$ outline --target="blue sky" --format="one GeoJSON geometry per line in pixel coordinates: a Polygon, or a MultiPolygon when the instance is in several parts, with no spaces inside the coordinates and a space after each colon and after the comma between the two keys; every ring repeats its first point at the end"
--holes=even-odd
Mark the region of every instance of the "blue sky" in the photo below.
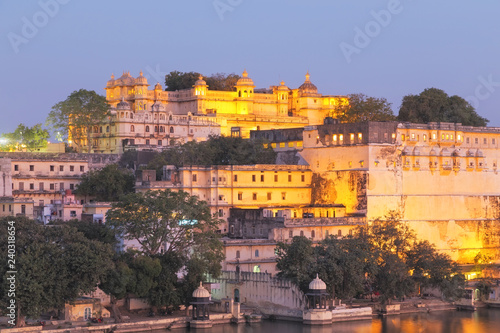
{"type": "Polygon", "coordinates": [[[500,126],[500,68],[499,64],[500,54],[500,2],[492,0],[470,1],[384,0],[357,1],[347,0],[302,1],[290,0],[220,0],[159,1],[38,0],[34,1],[0,0],[0,109],[4,117],[0,125],[0,133],[13,131],[20,122],[30,126],[44,121],[52,106],[67,97],[72,91],[84,88],[103,94],[106,83],[112,72],[119,76],[125,70],[137,77],[141,69],[153,85],[158,81],[163,84],[163,76],[172,70],[193,71],[209,74],[220,72],[240,74],[245,68],[258,88],[278,84],[282,79],[292,89],[302,84],[307,69],[321,93],[335,95],[357,93],[387,98],[397,115],[403,95],[419,93],[426,88],[435,87],[468,99],[482,116],[490,119],[490,126],[500,126]]]}

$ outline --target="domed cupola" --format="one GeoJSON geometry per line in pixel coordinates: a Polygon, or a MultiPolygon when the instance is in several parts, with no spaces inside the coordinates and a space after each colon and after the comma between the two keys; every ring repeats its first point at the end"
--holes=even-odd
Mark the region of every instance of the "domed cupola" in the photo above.
{"type": "Polygon", "coordinates": [[[118,79],[120,81],[121,85],[128,86],[132,86],[135,84],[135,80],[130,74],[130,72],[124,72],[122,76],[118,79]]]}
{"type": "Polygon", "coordinates": [[[113,87],[115,84],[115,77],[113,73],[111,76],[111,78],[108,82],[107,80],[107,84],[106,87],[109,88],[113,87]]]}
{"type": "Polygon", "coordinates": [[[305,93],[316,94],[317,92],[317,88],[310,80],[310,75],[308,71],[307,73],[305,82],[298,88],[303,92],[301,93],[305,93]]]}
{"type": "Polygon", "coordinates": [[[202,86],[206,85],[206,82],[207,81],[203,80],[203,76],[201,74],[198,79],[195,83],[195,86],[202,86]]]}
{"type": "Polygon", "coordinates": [[[141,69],[139,77],[138,76],[135,80],[136,85],[148,85],[147,78],[143,76],[143,73],[141,69]]]}
{"type": "Polygon", "coordinates": [[[316,277],[316,278],[310,282],[309,286],[309,290],[312,291],[325,291],[327,287],[325,283],[321,278],[320,280],[318,273],[316,277]]]}
{"type": "Polygon", "coordinates": [[[206,92],[208,87],[206,83],[207,82],[203,80],[203,76],[201,75],[200,75],[198,80],[196,81],[194,86],[193,86],[195,89],[195,95],[200,96],[198,95],[202,95],[202,96],[207,94],[207,92],[206,92]]]}
{"type": "Polygon", "coordinates": [[[289,88],[285,85],[284,81],[281,81],[280,86],[278,86],[277,90],[282,91],[289,91],[289,88]]]}
{"type": "Polygon", "coordinates": [[[252,79],[248,77],[248,74],[246,70],[244,70],[243,74],[242,72],[242,77],[237,81],[236,86],[250,86],[254,87],[254,83],[252,79]]]}
{"type": "Polygon", "coordinates": [[[120,110],[130,110],[130,104],[128,102],[124,101],[123,97],[122,99],[117,105],[117,109],[120,110]]]}
{"type": "Polygon", "coordinates": [[[154,88],[154,90],[162,90],[162,87],[160,83],[157,83],[154,88]]]}
{"type": "Polygon", "coordinates": [[[248,77],[248,73],[245,69],[243,73],[242,72],[242,77],[238,80],[235,86],[237,91],[238,97],[248,98],[253,96],[253,94],[255,86],[252,79],[248,77]]]}
{"type": "Polygon", "coordinates": [[[200,282],[200,284],[198,288],[193,291],[192,297],[196,299],[201,299],[208,298],[210,297],[210,293],[202,286],[202,282],[200,282]]]}

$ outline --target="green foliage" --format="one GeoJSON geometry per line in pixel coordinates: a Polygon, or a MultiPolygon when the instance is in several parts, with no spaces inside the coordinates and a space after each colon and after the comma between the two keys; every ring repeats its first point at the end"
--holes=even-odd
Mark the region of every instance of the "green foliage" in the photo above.
{"type": "Polygon", "coordinates": [[[49,132],[41,127],[41,124],[37,124],[32,127],[28,127],[21,123],[16,129],[13,133],[9,133],[2,135],[5,141],[0,148],[0,150],[8,151],[15,150],[21,150],[25,149],[29,151],[33,151],[41,149],[46,147],[48,143],[47,140],[50,136],[49,132]]]}
{"type": "Polygon", "coordinates": [[[94,240],[111,245],[114,249],[117,244],[117,240],[115,236],[115,232],[108,225],[104,224],[98,224],[93,222],[89,222],[76,220],[72,220],[64,223],[75,228],[80,232],[83,233],[86,238],[90,240],[94,240]]]}
{"type": "Polygon", "coordinates": [[[384,98],[380,98],[370,97],[363,94],[348,94],[349,103],[348,105],[342,106],[339,109],[340,116],[337,118],[344,122],[351,123],[369,121],[392,121],[396,119],[391,108],[391,104],[384,98]]]}
{"type": "Polygon", "coordinates": [[[466,100],[458,96],[449,96],[442,90],[434,88],[428,88],[418,95],[408,95],[403,98],[397,119],[400,121],[406,121],[414,123],[445,122],[461,123],[467,126],[486,126],[489,120],[478,115],[475,110],[466,100]]]}
{"type": "MultiPolygon", "coordinates": [[[[165,81],[166,91],[173,91],[185,89],[191,89],[199,78],[201,74],[197,72],[185,72],[173,71],[165,76],[165,81]]],[[[234,86],[240,77],[239,75],[233,74],[217,73],[210,76],[203,77],[208,86],[209,90],[230,91],[234,91],[234,86]]]]}
{"type": "Polygon", "coordinates": [[[122,169],[116,164],[110,164],[99,170],[90,171],[82,175],[80,184],[77,185],[76,194],[94,197],[97,201],[117,201],[124,195],[134,192],[135,178],[133,174],[128,170],[122,169]]]}
{"type": "MultiPolygon", "coordinates": [[[[0,219],[0,248],[2,256],[7,259],[7,233],[8,221],[15,221],[16,277],[16,301],[20,311],[19,323],[22,323],[25,316],[36,318],[43,312],[54,308],[59,309],[63,308],[65,303],[72,301],[82,294],[93,291],[101,279],[112,266],[111,258],[112,254],[111,247],[98,241],[88,239],[74,228],[69,226],[60,226],[48,227],[42,226],[31,220],[21,217],[0,219]]],[[[0,293],[3,303],[7,301],[8,293],[6,289],[7,265],[1,265],[0,272],[4,282],[0,285],[0,293]]]]}
{"type": "Polygon", "coordinates": [[[281,242],[277,244],[277,268],[279,271],[278,276],[286,278],[295,283],[303,291],[307,291],[310,282],[315,277],[317,268],[312,241],[304,236],[295,236],[290,244],[281,242]]]}
{"type": "Polygon", "coordinates": [[[92,127],[101,124],[110,117],[109,108],[105,97],[97,94],[95,91],[89,91],[81,88],[79,91],[75,91],[68,96],[66,100],[60,102],[54,105],[48,116],[46,122],[52,129],[73,142],[76,146],[78,151],[82,152],[86,146],[86,150],[89,154],[92,149],[91,131],[92,127]]]}
{"type": "Polygon", "coordinates": [[[157,154],[148,164],[147,169],[156,169],[157,179],[161,179],[161,175],[164,165],[173,165],[180,167],[191,165],[240,165],[263,164],[274,164],[276,159],[276,153],[271,147],[265,148],[260,140],[247,140],[237,137],[211,136],[207,141],[201,142],[192,141],[172,148],[157,154]]]}

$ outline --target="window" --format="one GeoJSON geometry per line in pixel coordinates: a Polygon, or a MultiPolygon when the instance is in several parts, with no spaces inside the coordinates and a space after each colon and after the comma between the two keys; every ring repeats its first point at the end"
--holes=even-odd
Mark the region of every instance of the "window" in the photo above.
{"type": "Polygon", "coordinates": [[[110,129],[110,127],[108,126],[106,126],[106,132],[109,133],[110,129]]]}
{"type": "Polygon", "coordinates": [[[30,190],[34,190],[34,183],[30,183],[29,188],[30,186],[30,190]]]}
{"type": "Polygon", "coordinates": [[[269,192],[267,194],[267,200],[272,200],[272,194],[273,193],[269,192]]]}
{"type": "Polygon", "coordinates": [[[358,133],[358,141],[361,142],[362,140],[362,133],[358,133]]]}
{"type": "Polygon", "coordinates": [[[12,208],[10,203],[9,205],[9,207],[8,211],[11,212],[12,208]]]}
{"type": "Polygon", "coordinates": [[[14,171],[19,171],[18,165],[14,165],[14,171]]]}
{"type": "Polygon", "coordinates": [[[468,136],[466,139],[466,143],[469,144],[470,143],[470,139],[468,136]]]}
{"type": "Polygon", "coordinates": [[[495,145],[496,143],[496,141],[494,137],[492,140],[492,144],[495,145]]]}
{"type": "Polygon", "coordinates": [[[50,165],[50,171],[53,172],[54,170],[54,165],[50,165]]]}
{"type": "Polygon", "coordinates": [[[292,182],[292,176],[290,173],[288,176],[288,182],[292,182]]]}
{"type": "Polygon", "coordinates": [[[84,320],[89,320],[92,316],[91,312],[91,308],[89,307],[88,307],[84,309],[84,320]]]}
{"type": "Polygon", "coordinates": [[[224,199],[224,195],[219,195],[219,201],[223,201],[224,199]]]}
{"type": "Polygon", "coordinates": [[[22,191],[24,190],[24,184],[25,183],[21,182],[19,184],[19,190],[22,191]]]}
{"type": "Polygon", "coordinates": [[[44,190],[44,184],[45,183],[41,182],[39,184],[39,190],[42,191],[44,190]]]}
{"type": "Polygon", "coordinates": [[[256,175],[252,175],[252,182],[255,182],[256,180],[256,175]]]}
{"type": "Polygon", "coordinates": [[[255,257],[259,257],[259,250],[255,250],[255,257]]]}
{"type": "Polygon", "coordinates": [[[39,206],[43,207],[44,205],[44,200],[39,200],[39,206]]]}
{"type": "Polygon", "coordinates": [[[242,201],[240,200],[242,200],[242,196],[243,196],[242,192],[239,192],[238,195],[238,200],[242,201]]]}
{"type": "Polygon", "coordinates": [[[170,133],[174,133],[174,128],[172,127],[170,127],[169,131],[170,133]]]}
{"type": "Polygon", "coordinates": [[[52,182],[49,186],[50,190],[54,190],[55,188],[55,184],[53,183],[52,182]]]}
{"type": "Polygon", "coordinates": [[[64,171],[64,167],[62,164],[59,168],[59,169],[61,172],[64,171]]]}
{"type": "Polygon", "coordinates": [[[236,258],[240,258],[240,252],[238,249],[236,252],[236,258]]]}
{"type": "Polygon", "coordinates": [[[130,127],[130,132],[135,132],[135,127],[136,126],[132,125],[130,127]]]}
{"type": "Polygon", "coordinates": [[[80,172],[84,172],[85,167],[84,166],[80,166],[80,172]]]}
{"type": "Polygon", "coordinates": [[[313,229],[311,232],[311,238],[315,238],[315,232],[313,229]]]}
{"type": "Polygon", "coordinates": [[[146,139],[146,145],[150,145],[150,140],[148,139],[146,139]]]}
{"type": "Polygon", "coordinates": [[[487,138],[484,138],[483,140],[483,144],[487,144],[487,138]]]}
{"type": "Polygon", "coordinates": [[[261,175],[260,180],[261,178],[261,182],[264,182],[264,175],[261,175]]]}
{"type": "Polygon", "coordinates": [[[291,229],[289,232],[289,238],[293,238],[293,232],[291,229]]]}
{"type": "Polygon", "coordinates": [[[423,141],[426,142],[427,140],[427,136],[425,133],[423,136],[423,141]]]}
{"type": "Polygon", "coordinates": [[[162,144],[162,140],[158,140],[158,145],[161,146],[162,144]]]}
{"type": "Polygon", "coordinates": [[[305,175],[301,175],[301,182],[305,182],[305,175]]]}
{"type": "Polygon", "coordinates": [[[70,189],[73,190],[74,190],[74,184],[70,184],[70,189]]]}
{"type": "Polygon", "coordinates": [[[76,211],[70,211],[70,217],[76,217],[77,216],[76,211]]]}
{"type": "Polygon", "coordinates": [[[286,192],[282,192],[281,194],[282,196],[282,200],[286,200],[286,192]]]}
{"type": "Polygon", "coordinates": [[[234,182],[237,182],[238,180],[238,175],[234,175],[234,182]]]}
{"type": "Polygon", "coordinates": [[[253,268],[253,272],[255,273],[259,273],[261,272],[260,267],[260,265],[255,265],[253,268]]]}
{"type": "Polygon", "coordinates": [[[219,217],[223,217],[224,215],[223,209],[219,209],[218,213],[219,217]]]}
{"type": "Polygon", "coordinates": [[[342,230],[339,229],[338,232],[338,236],[341,237],[342,235],[342,230]]]}
{"type": "Polygon", "coordinates": [[[274,182],[278,182],[278,176],[276,173],[274,176],[274,182]]]}
{"type": "Polygon", "coordinates": [[[73,172],[74,172],[74,166],[70,166],[70,171],[73,172]]]}
{"type": "Polygon", "coordinates": [[[150,130],[149,126],[146,126],[145,128],[145,132],[150,132],[150,130]]]}
{"type": "Polygon", "coordinates": [[[329,230],[326,230],[325,233],[325,237],[326,239],[329,235],[329,230]]]}
{"type": "Polygon", "coordinates": [[[192,180],[193,182],[197,182],[197,174],[193,174],[192,176],[192,180]]]}
{"type": "Polygon", "coordinates": [[[29,168],[30,171],[34,171],[34,165],[30,165],[29,168]]]}
{"type": "Polygon", "coordinates": [[[300,232],[300,236],[303,237],[304,235],[304,231],[301,230],[300,232]]]}
{"type": "Polygon", "coordinates": [[[60,190],[63,190],[64,188],[64,182],[61,182],[60,185],[60,190]]]}
{"type": "Polygon", "coordinates": [[[340,134],[339,136],[339,140],[342,141],[343,141],[343,134],[340,134]]]}
{"type": "Polygon", "coordinates": [[[26,213],[26,205],[21,205],[21,214],[25,215],[26,213]]]}
{"type": "Polygon", "coordinates": [[[478,144],[479,143],[479,139],[477,138],[473,139],[475,140],[475,144],[478,144]]]}
{"type": "Polygon", "coordinates": [[[257,193],[253,193],[252,196],[252,198],[254,201],[257,200],[257,193]]]}
{"type": "Polygon", "coordinates": [[[405,141],[405,136],[403,133],[401,136],[401,140],[404,141],[405,141]]]}
{"type": "Polygon", "coordinates": [[[436,138],[436,133],[433,133],[432,135],[432,139],[435,140],[436,138]]]}

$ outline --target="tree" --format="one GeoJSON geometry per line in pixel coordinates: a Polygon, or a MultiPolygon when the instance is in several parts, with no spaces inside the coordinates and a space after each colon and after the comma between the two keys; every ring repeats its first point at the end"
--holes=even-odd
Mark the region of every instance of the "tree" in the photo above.
{"type": "Polygon", "coordinates": [[[32,127],[28,127],[21,123],[18,126],[14,132],[5,134],[4,137],[7,140],[6,145],[6,150],[11,150],[15,149],[20,150],[26,149],[30,151],[38,150],[46,147],[48,143],[47,140],[50,136],[49,132],[41,127],[41,124],[37,124],[32,127]]]}
{"type": "Polygon", "coordinates": [[[473,106],[464,99],[458,96],[449,96],[442,90],[435,88],[430,88],[425,90],[418,95],[408,95],[403,98],[397,119],[400,121],[404,121],[416,123],[441,122],[446,122],[461,123],[467,126],[486,126],[489,120],[478,115],[473,106]]]}
{"type": "Polygon", "coordinates": [[[51,111],[48,116],[46,122],[53,130],[58,132],[67,137],[68,141],[76,145],[78,151],[82,153],[84,146],[89,154],[92,149],[92,128],[102,123],[110,117],[109,106],[104,96],[99,95],[94,91],[89,91],[81,88],[79,91],[75,91],[69,95],[67,99],[58,103],[53,106],[51,111]]]}
{"type": "Polygon", "coordinates": [[[114,203],[112,207],[107,213],[107,223],[114,227],[118,233],[126,239],[138,241],[142,248],[140,252],[152,256],[160,252],[160,248],[164,246],[164,253],[176,253],[182,257],[189,256],[189,250],[215,240],[215,244],[219,244],[217,232],[219,221],[211,216],[207,203],[199,200],[197,196],[192,196],[183,191],[175,192],[167,190],[165,191],[148,191],[144,193],[132,193],[127,195],[119,202],[114,203]]]}
{"type": "Polygon", "coordinates": [[[339,119],[343,122],[351,123],[367,121],[392,121],[396,119],[391,108],[391,104],[384,98],[369,97],[363,94],[348,94],[349,104],[339,106],[339,119]]]}
{"type": "Polygon", "coordinates": [[[309,284],[316,275],[317,271],[316,262],[312,241],[304,236],[295,236],[290,244],[281,242],[277,244],[276,250],[277,254],[277,268],[279,271],[278,276],[286,278],[290,280],[298,286],[303,292],[307,292],[309,284]]]}
{"type": "MultiPolygon", "coordinates": [[[[0,220],[0,250],[6,259],[10,232],[15,236],[15,271],[16,285],[15,296],[17,315],[16,327],[23,326],[26,317],[36,318],[43,312],[52,309],[62,309],[66,303],[74,300],[82,294],[93,291],[101,279],[112,265],[111,261],[112,253],[111,247],[98,241],[86,239],[83,234],[69,226],[44,227],[31,220],[21,217],[9,217],[0,220]]],[[[3,282],[0,286],[0,297],[3,303],[10,302],[7,281],[7,265],[0,265],[0,273],[3,278],[3,282]]]]}
{"type": "MultiPolygon", "coordinates": [[[[166,91],[173,91],[185,89],[191,89],[199,78],[201,74],[197,72],[185,72],[173,71],[165,76],[165,81],[166,91]]],[[[228,91],[233,91],[235,85],[240,78],[240,76],[233,73],[229,74],[221,73],[217,73],[210,76],[205,76],[204,79],[208,86],[209,90],[228,91]]]]}
{"type": "Polygon", "coordinates": [[[102,169],[94,171],[90,171],[82,175],[80,184],[77,185],[76,194],[95,197],[96,200],[101,201],[117,201],[124,195],[134,192],[135,178],[133,174],[128,170],[122,169],[116,164],[108,164],[102,169]]]}

